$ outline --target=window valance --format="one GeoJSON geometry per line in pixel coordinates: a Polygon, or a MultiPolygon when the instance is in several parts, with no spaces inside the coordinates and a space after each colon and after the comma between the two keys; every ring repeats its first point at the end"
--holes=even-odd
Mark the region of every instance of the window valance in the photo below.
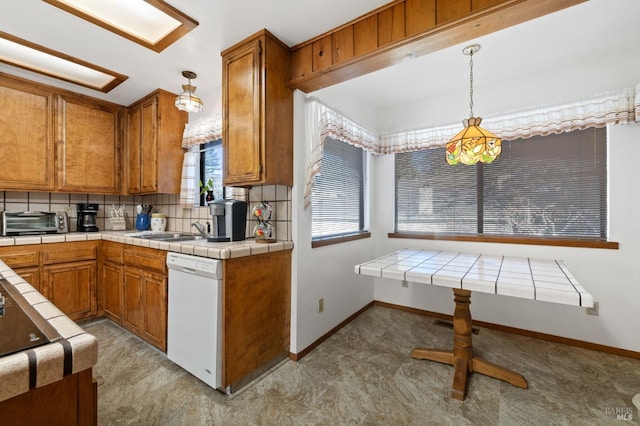
{"type": "MultiPolygon", "coordinates": [[[[635,89],[631,88],[610,92],[577,101],[484,118],[482,125],[503,139],[508,140],[553,134],[594,127],[603,127],[610,124],[623,124],[640,120],[640,83],[635,89]]],[[[379,138],[379,154],[390,154],[442,147],[462,128],[460,122],[442,126],[383,134],[379,138]]]]}
{"type": "MultiPolygon", "coordinates": [[[[636,121],[640,123],[640,83],[633,88],[621,89],[570,102],[499,115],[483,119],[483,126],[505,140],[510,140],[540,136],[614,124],[623,124],[636,121]]],[[[306,100],[306,130],[309,149],[309,161],[307,167],[304,195],[305,209],[311,205],[311,193],[314,178],[320,170],[322,159],[322,146],[325,139],[329,137],[354,145],[374,154],[391,154],[443,147],[461,128],[460,122],[440,126],[381,134],[358,124],[323,103],[317,98],[311,97],[306,100]]]]}
{"type": "Polygon", "coordinates": [[[220,139],[222,136],[222,118],[220,115],[219,117],[209,118],[198,120],[187,124],[183,133],[182,146],[184,148],[188,148],[214,140],[220,139]]]}
{"type": "Polygon", "coordinates": [[[339,112],[331,108],[315,97],[311,97],[306,100],[305,110],[306,116],[306,132],[309,143],[309,161],[307,165],[304,195],[304,205],[307,209],[311,204],[311,193],[314,178],[320,170],[322,159],[322,149],[325,139],[329,137],[361,148],[370,152],[378,153],[379,149],[378,143],[379,139],[378,133],[358,124],[339,112]]]}

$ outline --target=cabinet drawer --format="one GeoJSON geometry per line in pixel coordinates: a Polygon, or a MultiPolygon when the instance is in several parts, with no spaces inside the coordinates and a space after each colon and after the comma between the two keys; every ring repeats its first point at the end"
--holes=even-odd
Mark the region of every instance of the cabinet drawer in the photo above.
{"type": "Polygon", "coordinates": [[[123,245],[119,243],[115,243],[104,240],[102,250],[103,258],[105,261],[109,261],[121,264],[123,264],[123,253],[124,249],[123,245]]]}
{"type": "Polygon", "coordinates": [[[153,250],[150,252],[138,250],[130,250],[124,249],[124,264],[137,267],[141,269],[155,271],[163,273],[166,272],[166,252],[153,250]]]}
{"type": "Polygon", "coordinates": [[[95,244],[90,245],[74,246],[68,243],[64,243],[64,245],[42,252],[44,265],[85,260],[95,260],[97,256],[97,248],[95,244]]]}
{"type": "Polygon", "coordinates": [[[6,264],[13,269],[17,268],[26,267],[37,267],[39,264],[39,256],[37,251],[19,251],[15,252],[9,252],[0,254],[0,259],[6,264]]]}

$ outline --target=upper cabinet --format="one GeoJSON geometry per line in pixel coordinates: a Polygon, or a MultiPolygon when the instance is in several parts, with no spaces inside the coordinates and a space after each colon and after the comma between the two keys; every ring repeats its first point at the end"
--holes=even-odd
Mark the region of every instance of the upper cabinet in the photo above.
{"type": "Polygon", "coordinates": [[[188,114],[177,109],[174,103],[176,95],[162,90],[157,90],[129,107],[128,116],[127,147],[125,164],[127,165],[126,190],[127,194],[150,194],[154,193],[175,194],[180,193],[181,174],[184,150],[181,146],[182,137],[185,125],[188,121],[188,114]]]}
{"type": "Polygon", "coordinates": [[[222,52],[223,66],[223,124],[224,186],[248,186],[270,184],[293,185],[293,92],[286,84],[291,78],[291,54],[289,48],[266,30],[263,30],[222,52]]]}
{"type": "Polygon", "coordinates": [[[30,191],[53,191],[104,194],[117,194],[121,192],[120,172],[121,168],[122,112],[125,108],[114,104],[0,73],[0,154],[4,164],[0,171],[0,189],[5,190],[30,191]]]}
{"type": "Polygon", "coordinates": [[[54,158],[53,95],[50,91],[22,80],[8,77],[2,73],[0,77],[0,143],[0,157],[3,161],[3,165],[0,169],[0,189],[5,190],[20,190],[49,191],[54,189],[54,158]]]}
{"type": "Polygon", "coordinates": [[[121,117],[123,108],[117,105],[84,97],[58,94],[57,111],[58,124],[57,131],[57,165],[58,171],[57,190],[68,192],[85,192],[99,194],[119,194],[121,190],[121,180],[120,176],[121,164],[120,142],[121,138],[121,117]]]}

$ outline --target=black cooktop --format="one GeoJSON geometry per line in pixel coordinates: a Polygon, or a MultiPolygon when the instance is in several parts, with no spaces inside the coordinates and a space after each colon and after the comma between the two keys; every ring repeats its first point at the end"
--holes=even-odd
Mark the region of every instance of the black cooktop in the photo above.
{"type": "Polygon", "coordinates": [[[13,285],[4,279],[0,279],[0,303],[0,323],[0,357],[53,342],[62,339],[56,331],[24,298],[13,285]]]}

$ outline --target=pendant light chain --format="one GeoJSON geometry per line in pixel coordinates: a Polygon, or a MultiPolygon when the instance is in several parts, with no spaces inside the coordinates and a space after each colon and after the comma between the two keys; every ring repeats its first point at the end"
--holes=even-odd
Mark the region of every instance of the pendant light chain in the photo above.
{"type": "Polygon", "coordinates": [[[469,54],[470,56],[470,104],[469,102],[470,110],[470,117],[473,117],[473,54],[473,50],[471,50],[469,54]]]}

